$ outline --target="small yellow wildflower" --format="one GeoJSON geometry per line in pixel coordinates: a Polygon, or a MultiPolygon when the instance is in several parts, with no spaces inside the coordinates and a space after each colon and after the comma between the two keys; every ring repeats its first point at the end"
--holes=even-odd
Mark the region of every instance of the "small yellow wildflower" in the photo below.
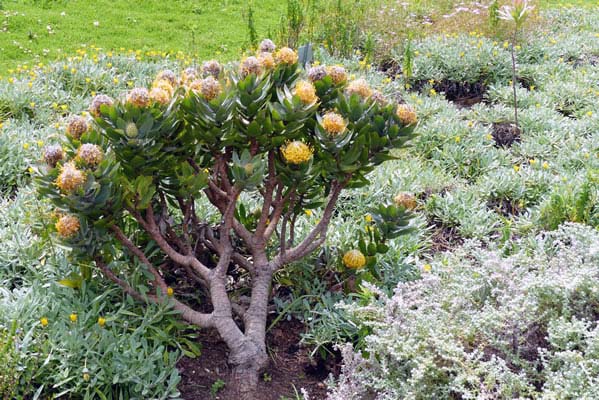
{"type": "Polygon", "coordinates": [[[308,210],[310,209],[304,211],[307,216],[310,217],[314,214],[313,213],[312,210],[308,210]]]}
{"type": "Polygon", "coordinates": [[[514,165],[513,168],[515,172],[519,172],[520,170],[520,166],[518,165],[514,165]]]}
{"type": "Polygon", "coordinates": [[[431,264],[424,264],[423,267],[423,271],[428,273],[432,271],[432,267],[431,264]]]}
{"type": "Polygon", "coordinates": [[[24,143],[23,145],[23,149],[27,150],[27,148],[28,150],[30,146],[29,143],[24,143]]]}
{"type": "Polygon", "coordinates": [[[167,287],[167,291],[166,292],[168,297],[172,297],[174,295],[174,291],[172,287],[167,287]]]}
{"type": "Polygon", "coordinates": [[[549,163],[546,161],[544,161],[542,165],[542,168],[545,169],[549,169],[549,163]]]}
{"type": "Polygon", "coordinates": [[[372,222],[373,220],[372,216],[369,214],[365,216],[365,221],[368,223],[372,222]]]}
{"type": "Polygon", "coordinates": [[[46,317],[42,317],[41,319],[40,317],[40,324],[43,326],[41,327],[46,327],[48,324],[48,319],[46,317]]]}
{"type": "Polygon", "coordinates": [[[99,326],[103,328],[104,327],[106,323],[106,319],[105,318],[100,316],[97,321],[99,326]]]}
{"type": "Polygon", "coordinates": [[[78,318],[77,314],[73,313],[71,313],[69,317],[71,322],[75,323],[76,321],[77,323],[77,318],[78,318]]]}

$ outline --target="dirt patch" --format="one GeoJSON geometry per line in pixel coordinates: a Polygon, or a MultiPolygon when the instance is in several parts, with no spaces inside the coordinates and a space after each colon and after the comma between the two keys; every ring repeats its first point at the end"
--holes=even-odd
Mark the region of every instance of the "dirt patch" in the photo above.
{"type": "Polygon", "coordinates": [[[456,227],[450,227],[443,225],[439,222],[434,221],[431,225],[434,227],[432,234],[432,242],[431,251],[434,253],[446,252],[460,246],[464,243],[464,240],[458,231],[456,227]]]}
{"type": "MultiPolygon", "coordinates": [[[[269,368],[261,377],[258,390],[259,400],[279,400],[286,397],[292,399],[296,398],[294,387],[299,394],[301,387],[309,393],[310,399],[319,400],[326,399],[326,385],[322,382],[328,377],[329,373],[338,374],[338,360],[331,360],[327,362],[323,360],[312,361],[309,356],[310,349],[298,345],[304,326],[296,320],[280,322],[267,335],[267,344],[271,360],[269,368]]],[[[234,399],[227,390],[231,387],[230,378],[231,367],[227,364],[228,349],[215,332],[206,332],[198,339],[202,345],[202,354],[195,359],[185,357],[180,360],[177,366],[181,374],[182,378],[179,388],[182,398],[186,400],[207,400],[211,399],[222,400],[229,400],[234,399]],[[221,389],[216,391],[217,386],[221,389]]]]}
{"type": "Polygon", "coordinates": [[[425,80],[421,80],[414,83],[413,88],[418,91],[422,91],[426,87],[431,87],[437,92],[443,92],[447,100],[452,102],[461,108],[468,108],[484,100],[484,96],[487,91],[487,85],[481,82],[463,82],[447,80],[434,81],[431,86],[431,81],[425,80]]]}
{"type": "Polygon", "coordinates": [[[491,199],[487,202],[487,208],[500,214],[506,217],[512,216],[516,216],[520,214],[522,210],[519,206],[517,202],[513,200],[501,198],[491,199]]]}
{"type": "Polygon", "coordinates": [[[520,142],[521,138],[521,129],[511,122],[494,122],[492,125],[492,131],[491,133],[497,147],[511,147],[514,142],[520,142]]]}

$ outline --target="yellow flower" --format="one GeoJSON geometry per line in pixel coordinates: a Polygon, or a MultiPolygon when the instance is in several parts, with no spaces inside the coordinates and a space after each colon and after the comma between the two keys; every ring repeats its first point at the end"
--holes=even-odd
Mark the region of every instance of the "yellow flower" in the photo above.
{"type": "Polygon", "coordinates": [[[545,169],[549,169],[549,163],[546,161],[544,161],[542,165],[542,168],[545,169]]]}
{"type": "Polygon", "coordinates": [[[150,98],[153,102],[158,103],[164,105],[169,103],[171,98],[171,96],[166,90],[159,88],[155,87],[150,90],[149,94],[150,98]]]}
{"type": "Polygon", "coordinates": [[[418,119],[416,113],[412,107],[406,104],[399,104],[397,107],[396,114],[402,124],[407,125],[413,125],[417,123],[418,119]]]}
{"type": "Polygon", "coordinates": [[[78,159],[82,161],[87,165],[93,167],[97,166],[101,162],[103,158],[103,152],[101,148],[97,145],[89,143],[85,143],[78,148],[77,155],[78,159]]]}
{"type": "Polygon", "coordinates": [[[304,163],[308,161],[312,158],[313,154],[313,149],[309,146],[301,141],[296,140],[288,143],[281,147],[281,152],[286,162],[297,165],[304,163]]]}
{"type": "Polygon", "coordinates": [[[220,83],[211,75],[201,81],[201,93],[206,100],[210,101],[217,97],[221,93],[222,89],[220,83]]]}
{"type": "Polygon", "coordinates": [[[41,327],[46,327],[48,324],[48,319],[46,317],[42,317],[41,319],[40,317],[40,324],[43,326],[41,327]]]}
{"type": "Polygon", "coordinates": [[[344,120],[342,116],[334,112],[329,112],[324,115],[322,121],[322,125],[326,132],[332,135],[337,135],[341,134],[345,131],[347,124],[345,120],[344,120]]]}
{"type": "Polygon", "coordinates": [[[315,103],[318,99],[315,88],[311,82],[303,80],[299,80],[295,85],[294,94],[299,97],[303,104],[311,104],[315,103]]]}
{"type": "Polygon", "coordinates": [[[455,140],[456,143],[460,143],[461,142],[461,138],[460,136],[456,136],[454,140],[455,140]]]}
{"type": "Polygon", "coordinates": [[[71,313],[69,317],[71,321],[71,322],[75,323],[76,322],[78,317],[77,314],[73,313],[71,313]]]}
{"type": "Polygon", "coordinates": [[[174,87],[169,81],[162,79],[160,80],[155,80],[153,83],[152,88],[159,88],[169,93],[170,96],[172,96],[174,92],[174,87]]]}
{"type": "Polygon", "coordinates": [[[262,65],[258,58],[251,56],[242,61],[240,65],[240,72],[243,77],[253,74],[258,75],[262,72],[262,65]]]}
{"type": "Polygon", "coordinates": [[[298,57],[297,53],[293,50],[287,47],[284,47],[280,49],[275,53],[274,57],[277,63],[282,64],[286,64],[291,65],[297,63],[298,59],[298,57]]]}
{"type": "Polygon", "coordinates": [[[150,103],[151,100],[147,89],[142,87],[138,87],[140,88],[135,88],[131,90],[127,96],[127,103],[131,104],[137,107],[142,108],[147,107],[150,103]]]}
{"type": "Polygon", "coordinates": [[[372,90],[368,84],[364,79],[358,79],[349,83],[346,89],[347,94],[350,96],[354,94],[358,94],[361,98],[369,98],[372,94],[372,90]]]}
{"type": "Polygon", "coordinates": [[[174,295],[174,291],[172,287],[167,287],[167,292],[166,290],[167,296],[172,297],[174,295]]]}
{"type": "Polygon", "coordinates": [[[365,216],[365,221],[368,223],[372,222],[373,220],[372,216],[369,214],[365,216]]]}
{"type": "Polygon", "coordinates": [[[587,116],[592,117],[593,113],[592,111],[588,111],[586,114],[587,116]]]}
{"type": "Polygon", "coordinates": [[[74,191],[83,185],[86,179],[82,171],[76,168],[75,164],[72,161],[62,166],[61,171],[55,182],[55,183],[63,192],[70,193],[74,191]]]}
{"type": "Polygon", "coordinates": [[[307,216],[310,217],[314,214],[313,213],[312,210],[308,210],[310,209],[304,211],[307,216]]]}
{"type": "Polygon", "coordinates": [[[417,206],[417,201],[416,197],[412,194],[408,193],[398,193],[394,198],[394,203],[398,206],[402,207],[409,210],[414,210],[417,206]]]}
{"type": "Polygon", "coordinates": [[[515,172],[519,172],[520,170],[520,166],[518,165],[514,165],[513,168],[515,172]]]}
{"type": "Polygon", "coordinates": [[[424,264],[423,267],[423,271],[428,273],[432,271],[432,266],[429,264],[424,264]]]}
{"type": "Polygon", "coordinates": [[[27,148],[28,150],[30,146],[29,143],[24,143],[23,145],[23,149],[27,150],[27,148]]]}
{"type": "Polygon", "coordinates": [[[436,96],[437,94],[436,90],[433,88],[432,87],[429,91],[430,95],[432,96],[436,96]]]}
{"type": "Polygon", "coordinates": [[[64,238],[68,238],[72,236],[78,232],[80,227],[80,223],[77,217],[70,215],[63,215],[58,220],[55,225],[57,232],[60,236],[64,238]]]}
{"type": "Polygon", "coordinates": [[[106,319],[105,318],[100,316],[98,319],[98,324],[100,327],[104,327],[106,323],[106,319]]]}
{"type": "Polygon", "coordinates": [[[95,96],[92,101],[90,107],[90,113],[95,116],[99,117],[101,113],[100,107],[105,106],[109,107],[113,105],[113,100],[109,97],[105,95],[99,94],[101,95],[95,95],[92,91],[92,95],[95,96]]]}
{"type": "Polygon", "coordinates": [[[344,67],[340,66],[331,66],[327,68],[327,72],[328,74],[331,78],[334,84],[338,85],[347,81],[347,74],[344,67]]]}
{"type": "Polygon", "coordinates": [[[348,268],[355,269],[359,269],[363,267],[366,263],[366,258],[362,252],[356,249],[352,249],[345,253],[342,260],[344,265],[348,268]]]}
{"type": "Polygon", "coordinates": [[[274,68],[276,64],[272,54],[268,52],[263,52],[259,54],[258,54],[257,58],[259,62],[264,69],[269,70],[274,68]]]}
{"type": "Polygon", "coordinates": [[[168,82],[172,87],[175,87],[177,83],[177,78],[175,74],[172,70],[163,70],[158,73],[156,78],[155,81],[159,81],[164,80],[168,82]]]}

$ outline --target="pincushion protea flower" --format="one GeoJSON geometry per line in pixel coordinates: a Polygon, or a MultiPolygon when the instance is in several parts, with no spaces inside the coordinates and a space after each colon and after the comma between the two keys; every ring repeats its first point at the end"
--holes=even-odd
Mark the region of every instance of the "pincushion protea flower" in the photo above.
{"type": "Polygon", "coordinates": [[[359,269],[363,267],[366,263],[366,258],[360,250],[354,249],[346,252],[343,257],[343,264],[348,268],[355,269],[359,269]]]}
{"type": "Polygon", "coordinates": [[[327,70],[325,66],[317,66],[310,68],[308,72],[308,78],[313,82],[315,82],[324,79],[327,75],[327,70]]]}
{"type": "Polygon", "coordinates": [[[363,98],[369,98],[372,94],[372,90],[369,85],[364,79],[360,78],[349,83],[346,89],[347,94],[351,96],[351,95],[356,94],[363,98]]]}
{"type": "Polygon", "coordinates": [[[272,40],[268,39],[263,39],[259,46],[259,51],[262,52],[271,53],[275,51],[276,47],[276,46],[272,40]]]}
{"type": "Polygon", "coordinates": [[[347,81],[347,74],[344,67],[340,66],[331,66],[327,68],[327,72],[329,76],[331,76],[333,83],[337,85],[343,83],[347,81]]]}
{"type": "Polygon", "coordinates": [[[406,125],[412,125],[416,124],[418,120],[417,115],[413,108],[406,104],[399,104],[397,107],[396,113],[401,122],[406,125]]]}
{"type": "Polygon", "coordinates": [[[201,81],[201,86],[200,90],[202,95],[209,101],[217,97],[221,93],[222,89],[220,84],[213,76],[209,76],[201,81]]]}
{"type": "Polygon", "coordinates": [[[196,94],[201,94],[202,84],[202,80],[200,79],[196,79],[189,84],[188,89],[196,94]]]}
{"type": "Polygon", "coordinates": [[[72,137],[76,139],[80,139],[83,134],[88,131],[89,126],[85,118],[81,116],[74,116],[69,122],[66,128],[66,133],[72,137]]]}
{"type": "Polygon", "coordinates": [[[311,82],[303,80],[297,82],[294,90],[294,94],[299,97],[303,104],[312,104],[318,100],[315,89],[311,82]]]}
{"type": "Polygon", "coordinates": [[[183,71],[182,78],[181,77],[182,84],[187,84],[197,79],[198,77],[198,71],[193,67],[188,67],[183,71]]]}
{"type": "Polygon", "coordinates": [[[298,57],[297,53],[293,50],[287,47],[284,47],[280,49],[275,53],[274,57],[277,63],[282,64],[292,65],[298,62],[298,57]]]}
{"type": "Polygon", "coordinates": [[[334,112],[329,112],[324,115],[322,121],[322,125],[326,132],[332,135],[338,135],[344,132],[346,128],[347,124],[342,116],[334,112]]]}
{"type": "Polygon", "coordinates": [[[384,106],[388,104],[388,100],[386,98],[380,91],[376,90],[375,89],[370,97],[370,98],[379,105],[382,106],[384,106]]]}
{"type": "Polygon", "coordinates": [[[265,52],[263,52],[258,54],[257,58],[261,65],[264,69],[269,70],[274,68],[276,64],[274,59],[271,53],[265,52]]]}
{"type": "Polygon", "coordinates": [[[170,84],[170,82],[166,80],[158,80],[153,83],[152,88],[158,88],[163,90],[169,93],[169,96],[172,96],[174,92],[174,86],[170,84]]]}
{"type": "Polygon", "coordinates": [[[61,161],[64,157],[64,151],[60,145],[50,145],[45,147],[43,154],[43,159],[50,167],[54,168],[60,160],[61,161]]]}
{"type": "Polygon", "coordinates": [[[210,75],[216,79],[218,79],[219,76],[222,70],[222,68],[219,62],[215,60],[210,60],[205,62],[204,62],[202,66],[202,72],[206,75],[210,75]]]}
{"type": "Polygon", "coordinates": [[[103,152],[101,148],[97,145],[88,143],[85,143],[80,146],[77,152],[77,158],[88,166],[94,167],[98,165],[102,161],[103,157],[103,152]]]}
{"type": "Polygon", "coordinates": [[[138,87],[131,90],[127,96],[126,102],[137,107],[142,108],[147,107],[150,103],[150,98],[149,93],[147,89],[142,87],[138,87]]]}
{"type": "Polygon", "coordinates": [[[241,75],[245,77],[245,76],[253,74],[257,75],[262,72],[262,66],[260,62],[256,57],[251,56],[243,60],[240,66],[240,71],[241,75]]]}
{"type": "Polygon", "coordinates": [[[169,103],[171,99],[171,95],[165,90],[161,88],[155,87],[151,89],[149,94],[150,98],[153,102],[158,103],[164,105],[169,103]]]}
{"type": "Polygon", "coordinates": [[[171,70],[163,70],[158,73],[156,78],[155,81],[159,81],[164,80],[168,82],[174,88],[177,84],[177,77],[175,73],[171,70]]]}
{"type": "Polygon", "coordinates": [[[113,105],[113,100],[108,96],[101,94],[94,97],[90,105],[89,111],[93,116],[98,117],[100,116],[101,112],[100,110],[103,105],[109,106],[109,107],[113,105]]]}
{"type": "Polygon", "coordinates": [[[411,210],[415,209],[417,206],[417,202],[416,198],[413,194],[407,193],[399,193],[394,197],[394,201],[397,206],[400,206],[406,209],[411,210]]]}
{"type": "Polygon", "coordinates": [[[75,216],[71,215],[63,215],[58,220],[55,225],[57,232],[61,237],[66,238],[71,237],[79,231],[80,225],[79,219],[75,216]]]}
{"type": "Polygon", "coordinates": [[[84,174],[81,170],[77,169],[73,162],[69,162],[62,166],[61,171],[56,180],[55,183],[61,190],[66,193],[70,193],[77,189],[83,185],[86,179],[84,174]]]}
{"type": "Polygon", "coordinates": [[[295,140],[297,141],[288,142],[288,143],[281,147],[281,152],[286,162],[292,164],[298,165],[304,163],[308,161],[312,158],[313,154],[313,149],[302,141],[295,140]]]}

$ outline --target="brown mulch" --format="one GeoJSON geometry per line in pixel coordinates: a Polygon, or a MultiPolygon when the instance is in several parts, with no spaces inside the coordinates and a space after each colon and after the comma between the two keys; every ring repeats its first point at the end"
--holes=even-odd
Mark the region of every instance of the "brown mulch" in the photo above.
{"type": "Polygon", "coordinates": [[[519,142],[521,138],[521,129],[511,122],[496,122],[492,124],[492,135],[496,145],[496,147],[511,147],[514,142],[519,142]]]}
{"type": "MultiPolygon", "coordinates": [[[[326,386],[323,382],[330,373],[338,374],[338,366],[333,360],[328,363],[312,361],[309,356],[310,349],[299,346],[300,336],[305,327],[297,320],[279,322],[267,335],[267,345],[271,360],[269,368],[261,377],[258,390],[258,400],[279,400],[283,398],[296,399],[294,388],[300,393],[300,389],[304,388],[310,396],[310,400],[321,400],[326,398],[326,386]]],[[[233,386],[229,383],[231,368],[227,363],[228,351],[226,345],[220,340],[215,332],[206,332],[199,339],[202,346],[202,354],[195,359],[185,357],[180,360],[177,366],[181,374],[182,378],[178,388],[183,399],[188,400],[228,400],[234,398],[227,393],[227,388],[233,386]],[[215,382],[224,382],[224,387],[215,394],[210,392],[215,382]]]]}

